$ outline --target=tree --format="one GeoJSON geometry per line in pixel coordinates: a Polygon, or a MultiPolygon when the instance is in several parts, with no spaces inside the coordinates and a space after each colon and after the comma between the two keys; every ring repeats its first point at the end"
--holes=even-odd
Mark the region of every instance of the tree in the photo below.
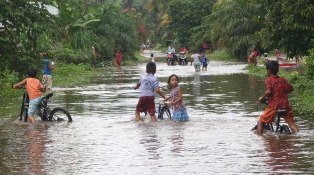
{"type": "MultiPolygon", "coordinates": [[[[169,29],[174,31],[175,33],[175,37],[178,41],[180,45],[184,45],[190,42],[192,33],[191,30],[192,28],[197,27],[201,25],[202,18],[206,16],[211,14],[211,10],[214,2],[213,0],[197,0],[193,1],[187,0],[172,0],[169,4],[169,14],[171,21],[169,25],[169,29]]],[[[203,38],[199,38],[200,42],[202,42],[203,38]]]]}
{"type": "Polygon", "coordinates": [[[21,0],[15,1],[4,0],[0,2],[0,26],[2,25],[3,28],[0,32],[0,58],[1,56],[0,68],[1,70],[8,69],[13,70],[19,72],[25,72],[29,67],[33,67],[39,63],[38,56],[38,43],[37,39],[40,34],[44,32],[51,21],[51,15],[46,8],[46,3],[39,1],[35,0],[31,2],[21,0]]]}
{"type": "Polygon", "coordinates": [[[225,48],[234,56],[241,58],[246,57],[247,51],[260,46],[261,40],[257,34],[259,30],[263,27],[262,22],[263,16],[263,12],[259,3],[257,3],[253,0],[218,0],[214,6],[213,11],[211,15],[204,18],[204,22],[202,26],[209,28],[209,34],[211,39],[215,44],[217,46],[221,48],[225,48]]]}
{"type": "Polygon", "coordinates": [[[314,38],[314,1],[310,0],[280,0],[276,1],[268,0],[260,0],[260,2],[267,10],[265,11],[266,15],[264,24],[266,26],[261,30],[261,34],[267,37],[266,46],[274,48],[285,48],[287,53],[291,53],[291,56],[302,55],[306,54],[307,50],[313,47],[311,40],[314,38]]]}
{"type": "Polygon", "coordinates": [[[111,5],[109,5],[104,7],[102,16],[100,21],[97,25],[95,29],[95,33],[98,38],[98,41],[101,54],[105,56],[113,56],[115,51],[118,49],[122,50],[125,54],[127,51],[131,57],[134,51],[138,46],[137,36],[136,23],[133,17],[127,13],[122,12],[121,8],[111,5]]]}

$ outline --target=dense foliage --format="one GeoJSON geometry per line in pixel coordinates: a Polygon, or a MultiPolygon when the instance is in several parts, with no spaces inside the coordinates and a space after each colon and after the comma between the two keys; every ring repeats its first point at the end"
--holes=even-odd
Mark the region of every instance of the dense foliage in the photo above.
{"type": "Polygon", "coordinates": [[[1,25],[0,34],[0,55],[1,59],[0,64],[0,70],[4,70],[6,69],[15,71],[20,72],[24,71],[35,64],[37,64],[39,60],[35,58],[39,51],[38,46],[42,43],[38,43],[37,38],[43,33],[44,33],[51,18],[51,14],[46,9],[43,2],[35,0],[30,3],[26,1],[22,0],[12,1],[8,0],[0,1],[0,27],[1,25]]]}

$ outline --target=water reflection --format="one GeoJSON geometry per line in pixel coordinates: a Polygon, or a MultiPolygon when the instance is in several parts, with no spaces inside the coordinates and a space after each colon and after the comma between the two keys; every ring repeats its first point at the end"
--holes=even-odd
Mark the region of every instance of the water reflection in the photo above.
{"type": "Polygon", "coordinates": [[[28,143],[28,149],[30,157],[31,163],[31,167],[30,172],[36,174],[45,174],[43,170],[44,165],[43,167],[44,161],[43,155],[46,139],[45,137],[47,132],[47,128],[45,125],[39,124],[41,125],[30,125],[30,129],[27,131],[26,132],[25,136],[28,143]]]}
{"type": "Polygon", "coordinates": [[[194,74],[193,89],[194,94],[193,92],[194,97],[196,97],[196,98],[200,96],[200,90],[201,86],[200,83],[201,85],[200,80],[201,82],[200,74],[199,72],[195,72],[194,74]]]}
{"type": "Polygon", "coordinates": [[[185,149],[184,148],[184,134],[183,132],[185,123],[184,123],[177,122],[173,124],[173,129],[174,133],[169,137],[169,139],[172,144],[170,150],[172,152],[177,154],[175,155],[180,155],[180,153],[183,153],[185,149]]]}
{"type": "Polygon", "coordinates": [[[141,126],[139,126],[142,131],[143,135],[139,142],[140,144],[144,145],[144,147],[148,154],[148,159],[150,159],[157,160],[161,158],[160,149],[162,145],[160,141],[159,140],[156,129],[156,126],[153,124],[148,124],[142,123],[141,126]]]}

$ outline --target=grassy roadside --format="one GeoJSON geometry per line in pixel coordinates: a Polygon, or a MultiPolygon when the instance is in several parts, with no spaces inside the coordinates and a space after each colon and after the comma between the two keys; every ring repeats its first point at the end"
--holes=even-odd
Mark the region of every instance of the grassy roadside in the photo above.
{"type": "MultiPolygon", "coordinates": [[[[78,85],[89,83],[92,79],[93,78],[104,73],[104,71],[100,68],[92,68],[91,66],[82,64],[83,65],[79,65],[69,64],[68,65],[62,64],[58,64],[53,72],[53,86],[56,87],[72,87],[78,85]]],[[[0,91],[0,98],[4,98],[2,99],[13,97],[20,96],[21,92],[11,88],[11,83],[13,82],[15,83],[21,81],[21,79],[18,79],[16,75],[5,79],[2,79],[2,85],[0,91]]],[[[42,76],[40,72],[40,74],[38,74],[37,78],[41,79],[42,76]]]]}

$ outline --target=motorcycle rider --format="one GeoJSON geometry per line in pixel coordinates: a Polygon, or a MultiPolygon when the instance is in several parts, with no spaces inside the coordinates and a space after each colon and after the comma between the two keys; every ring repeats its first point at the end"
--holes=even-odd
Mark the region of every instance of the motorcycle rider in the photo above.
{"type": "Polygon", "coordinates": [[[172,56],[171,64],[174,65],[174,62],[178,60],[177,59],[175,48],[172,46],[174,45],[170,45],[168,48],[166,53],[169,54],[167,53],[171,53],[173,57],[172,56]]]}
{"type": "Polygon", "coordinates": [[[182,65],[186,65],[187,64],[186,59],[186,54],[188,53],[188,49],[184,46],[180,48],[179,53],[180,55],[179,56],[180,60],[179,58],[179,63],[182,63],[182,61],[185,61],[185,64],[182,65]]]}

